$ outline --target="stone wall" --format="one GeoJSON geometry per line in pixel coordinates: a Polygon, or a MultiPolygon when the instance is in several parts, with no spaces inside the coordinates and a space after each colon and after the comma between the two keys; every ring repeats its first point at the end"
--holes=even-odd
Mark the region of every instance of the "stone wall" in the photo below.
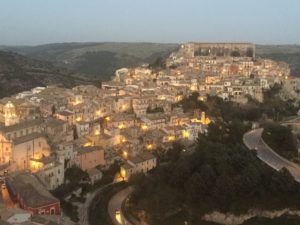
{"type": "Polygon", "coordinates": [[[265,218],[269,218],[271,219],[279,217],[285,214],[297,216],[300,216],[300,211],[297,211],[288,209],[284,209],[282,210],[269,211],[265,210],[264,211],[258,210],[249,210],[248,213],[237,215],[230,213],[223,213],[215,211],[211,213],[205,214],[202,218],[203,220],[222,224],[227,225],[238,225],[243,223],[247,220],[257,217],[265,218]]]}
{"type": "Polygon", "coordinates": [[[226,56],[247,57],[255,57],[255,45],[251,43],[188,43],[184,45],[183,44],[183,48],[188,55],[193,56],[226,56]]]}

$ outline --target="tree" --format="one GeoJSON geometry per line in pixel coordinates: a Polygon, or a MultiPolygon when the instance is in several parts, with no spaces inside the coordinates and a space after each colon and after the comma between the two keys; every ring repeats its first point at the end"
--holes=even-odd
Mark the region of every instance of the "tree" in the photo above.
{"type": "Polygon", "coordinates": [[[292,131],[290,127],[286,127],[279,124],[273,123],[266,125],[264,130],[262,136],[265,142],[278,153],[284,157],[290,159],[297,157],[298,152],[296,146],[295,140],[292,131]]]}
{"type": "Polygon", "coordinates": [[[153,63],[149,64],[149,68],[154,69],[159,69],[157,68],[164,69],[166,66],[165,58],[164,60],[162,57],[157,57],[155,61],[153,63]]]}
{"type": "Polygon", "coordinates": [[[188,112],[193,111],[196,109],[201,109],[199,110],[205,111],[207,110],[207,106],[206,105],[203,101],[199,101],[198,96],[199,98],[199,93],[195,92],[194,92],[188,97],[183,99],[179,102],[175,104],[173,104],[173,108],[174,107],[181,105],[184,111],[184,112],[188,112]]]}
{"type": "Polygon", "coordinates": [[[148,114],[155,113],[164,113],[164,108],[163,107],[159,107],[153,108],[153,109],[149,106],[146,111],[146,113],[150,113],[148,114]]]}
{"type": "Polygon", "coordinates": [[[52,113],[53,116],[56,112],[56,109],[55,105],[52,105],[51,109],[52,113]]]}
{"type": "Polygon", "coordinates": [[[78,139],[78,135],[76,126],[77,125],[73,126],[73,136],[74,140],[78,139]]]}
{"type": "Polygon", "coordinates": [[[102,88],[102,80],[97,80],[93,82],[93,85],[100,89],[102,88]]]}
{"type": "Polygon", "coordinates": [[[71,182],[78,184],[82,181],[86,181],[89,180],[89,177],[87,173],[77,166],[75,165],[71,166],[73,167],[67,169],[65,172],[65,179],[70,181],[71,182]]]}

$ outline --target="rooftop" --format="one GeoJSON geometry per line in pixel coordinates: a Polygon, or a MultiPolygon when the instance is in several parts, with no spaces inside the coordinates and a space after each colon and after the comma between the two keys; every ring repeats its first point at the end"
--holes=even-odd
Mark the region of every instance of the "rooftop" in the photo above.
{"type": "Polygon", "coordinates": [[[39,159],[31,159],[31,161],[40,162],[44,164],[45,165],[52,163],[54,163],[56,161],[54,157],[43,157],[39,159]]]}
{"type": "Polygon", "coordinates": [[[8,126],[2,127],[2,131],[5,133],[11,132],[23,129],[30,127],[41,125],[43,122],[43,121],[38,119],[36,120],[31,120],[25,121],[15,124],[11,126],[8,126]]]}
{"type": "Polygon", "coordinates": [[[102,149],[98,146],[88,146],[86,147],[81,147],[77,149],[77,151],[79,155],[88,153],[101,150],[102,149]]]}
{"type": "Polygon", "coordinates": [[[47,128],[48,127],[54,127],[61,126],[66,123],[65,121],[53,118],[49,118],[45,123],[47,128]]]}
{"type": "Polygon", "coordinates": [[[16,145],[28,142],[29,141],[42,137],[44,137],[44,135],[40,133],[31,133],[31,134],[24,136],[16,138],[15,138],[12,140],[14,145],[16,145]]]}
{"type": "Polygon", "coordinates": [[[138,155],[133,157],[132,156],[130,157],[128,157],[128,161],[129,161],[135,164],[141,163],[152,159],[153,159],[157,158],[152,154],[148,152],[143,152],[138,155]]]}
{"type": "Polygon", "coordinates": [[[52,204],[57,203],[59,203],[59,200],[57,199],[48,192],[42,185],[34,175],[24,172],[26,173],[21,173],[12,178],[12,182],[14,187],[15,188],[17,193],[20,195],[24,202],[28,207],[34,208],[38,208],[43,206],[52,204]]]}
{"type": "Polygon", "coordinates": [[[74,113],[70,111],[64,110],[65,111],[61,111],[56,114],[60,115],[65,116],[70,116],[74,114],[74,113]]]}

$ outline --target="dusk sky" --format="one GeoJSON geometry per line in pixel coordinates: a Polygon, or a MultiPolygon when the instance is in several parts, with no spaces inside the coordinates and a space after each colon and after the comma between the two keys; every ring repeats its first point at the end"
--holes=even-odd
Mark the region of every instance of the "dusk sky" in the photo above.
{"type": "Polygon", "coordinates": [[[260,44],[300,44],[300,0],[184,0],[2,0],[0,7],[0,45],[33,45],[58,42],[100,42],[104,41],[123,42],[184,42],[188,41],[211,42],[237,42],[252,42],[260,44]]]}

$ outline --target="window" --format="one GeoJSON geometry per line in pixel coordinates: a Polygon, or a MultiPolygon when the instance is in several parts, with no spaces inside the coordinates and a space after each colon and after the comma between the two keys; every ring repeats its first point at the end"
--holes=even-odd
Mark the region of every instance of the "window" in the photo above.
{"type": "Polygon", "coordinates": [[[51,208],[50,210],[50,214],[53,215],[55,214],[55,208],[51,208]]]}
{"type": "Polygon", "coordinates": [[[39,148],[40,147],[42,146],[42,145],[40,141],[38,143],[39,148]]]}

